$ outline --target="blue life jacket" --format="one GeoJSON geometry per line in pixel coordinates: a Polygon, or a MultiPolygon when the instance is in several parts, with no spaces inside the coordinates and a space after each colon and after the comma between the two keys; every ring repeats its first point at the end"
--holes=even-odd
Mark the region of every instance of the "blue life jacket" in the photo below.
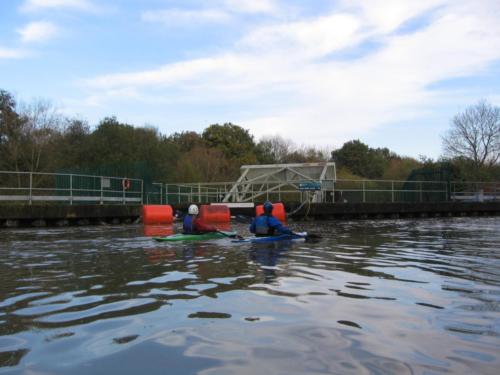
{"type": "Polygon", "coordinates": [[[276,229],[269,225],[269,218],[271,218],[267,215],[263,214],[255,218],[255,234],[258,236],[270,236],[274,235],[275,230],[276,229]]]}
{"type": "Polygon", "coordinates": [[[186,234],[193,234],[197,233],[194,226],[194,220],[195,216],[191,215],[187,214],[189,215],[185,215],[183,222],[183,233],[186,234]]]}
{"type": "Polygon", "coordinates": [[[295,233],[283,225],[278,219],[271,215],[262,214],[254,219],[250,227],[250,232],[255,233],[256,236],[273,236],[279,234],[288,234],[292,235],[295,233]]]}

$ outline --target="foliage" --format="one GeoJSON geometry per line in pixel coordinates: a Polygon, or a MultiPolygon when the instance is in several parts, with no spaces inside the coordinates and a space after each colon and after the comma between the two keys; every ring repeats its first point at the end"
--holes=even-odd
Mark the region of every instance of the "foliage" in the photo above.
{"type": "Polygon", "coordinates": [[[168,140],[177,146],[180,152],[187,152],[191,151],[194,147],[204,146],[204,141],[201,136],[201,135],[193,131],[188,131],[179,133],[177,132],[168,137],[168,140]]]}
{"type": "Polygon", "coordinates": [[[285,139],[280,136],[270,136],[266,137],[263,137],[256,146],[257,159],[259,163],[264,164],[289,163],[301,163],[326,161],[327,157],[325,152],[313,147],[298,147],[290,140],[285,139]]]}
{"type": "Polygon", "coordinates": [[[382,176],[383,179],[394,180],[406,180],[412,170],[420,167],[420,163],[416,160],[412,158],[408,157],[404,157],[400,158],[390,158],[382,176]]]}
{"type": "Polygon", "coordinates": [[[267,137],[263,137],[259,142],[256,147],[257,153],[257,159],[259,163],[264,164],[268,164],[285,163],[289,154],[291,153],[293,147],[293,143],[291,140],[287,140],[280,136],[269,136],[267,137]]]}
{"type": "Polygon", "coordinates": [[[388,149],[374,149],[358,140],[354,140],[345,143],[341,148],[333,151],[331,155],[333,160],[337,163],[339,167],[345,167],[350,169],[355,174],[370,179],[381,178],[387,166],[389,160],[392,156],[388,149]]]}
{"type": "MultiPolygon", "coordinates": [[[[64,118],[47,102],[37,100],[28,105],[19,105],[9,92],[0,90],[0,170],[22,171],[79,172],[135,177],[142,178],[146,181],[171,182],[207,182],[235,180],[239,176],[241,164],[300,163],[326,161],[329,153],[317,148],[308,146],[298,146],[291,141],[280,136],[263,137],[257,144],[248,130],[232,123],[212,124],[201,133],[190,131],[163,135],[153,126],[138,127],[118,121],[117,117],[106,117],[94,128],[79,118],[64,118]]],[[[500,180],[500,166],[498,162],[498,122],[490,121],[498,111],[498,107],[492,107],[483,101],[456,116],[446,142],[457,139],[456,129],[459,124],[469,125],[480,143],[475,154],[451,154],[437,161],[422,156],[418,161],[412,158],[400,156],[386,148],[372,148],[358,140],[347,141],[342,147],[331,152],[331,159],[337,163],[337,178],[342,179],[385,179],[406,180],[413,170],[432,174],[437,177],[442,170],[450,171],[452,178],[459,180],[500,180]],[[470,118],[477,120],[491,119],[483,123],[469,122],[470,118]],[[484,130],[493,130],[493,136],[484,130]]]]}
{"type": "Polygon", "coordinates": [[[51,151],[55,146],[53,142],[62,122],[62,117],[58,115],[49,103],[39,100],[29,105],[23,105],[19,106],[11,95],[5,91],[0,91],[0,156],[0,167],[7,170],[22,171],[41,171],[50,170],[53,166],[54,162],[51,151]]]}
{"type": "Polygon", "coordinates": [[[18,156],[19,150],[18,145],[20,141],[20,134],[19,130],[22,126],[23,120],[17,112],[16,109],[16,102],[12,95],[4,90],[0,90],[0,168],[4,170],[19,170],[19,167],[16,161],[18,156]]]}
{"type": "Polygon", "coordinates": [[[230,168],[230,163],[224,156],[221,150],[204,146],[197,146],[181,156],[176,165],[176,180],[186,182],[209,182],[224,181],[230,168]]]}
{"type": "Polygon", "coordinates": [[[253,159],[253,155],[255,146],[253,139],[253,136],[250,135],[249,131],[231,123],[226,123],[223,125],[215,124],[208,127],[203,131],[202,136],[208,147],[212,147],[220,149],[227,158],[232,159],[239,159],[244,160],[253,159]]]}
{"type": "Polygon", "coordinates": [[[361,177],[351,172],[348,168],[344,167],[339,167],[341,168],[337,168],[336,175],[337,175],[337,179],[344,180],[359,180],[364,179],[361,177]]]}

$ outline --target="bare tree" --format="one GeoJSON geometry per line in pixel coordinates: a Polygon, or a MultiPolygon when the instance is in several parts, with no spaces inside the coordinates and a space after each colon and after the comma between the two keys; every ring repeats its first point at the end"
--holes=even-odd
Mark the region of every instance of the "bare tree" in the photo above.
{"type": "Polygon", "coordinates": [[[466,108],[464,112],[457,114],[453,119],[451,128],[442,139],[445,155],[455,158],[464,158],[472,161],[475,167],[492,166],[496,164],[500,158],[500,107],[493,106],[483,99],[476,104],[466,108]]]}
{"type": "Polygon", "coordinates": [[[21,130],[23,155],[23,161],[26,168],[30,171],[38,171],[48,166],[49,162],[46,154],[49,145],[55,134],[62,129],[63,118],[49,102],[42,100],[35,100],[28,105],[22,104],[19,111],[24,120],[24,125],[21,130]]]}
{"type": "Polygon", "coordinates": [[[287,157],[293,152],[296,147],[293,141],[289,140],[277,135],[273,136],[264,136],[260,141],[258,145],[260,156],[264,158],[262,161],[272,163],[283,163],[287,162],[287,157]]]}

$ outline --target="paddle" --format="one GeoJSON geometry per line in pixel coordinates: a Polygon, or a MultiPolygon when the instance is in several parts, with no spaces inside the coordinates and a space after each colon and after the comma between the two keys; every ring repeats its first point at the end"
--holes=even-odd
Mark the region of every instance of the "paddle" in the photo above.
{"type": "Polygon", "coordinates": [[[243,237],[237,234],[230,232],[226,232],[221,230],[217,230],[216,232],[221,234],[225,236],[226,237],[236,239],[243,239],[243,237]]]}
{"type": "Polygon", "coordinates": [[[307,241],[305,242],[317,242],[321,241],[322,237],[318,234],[312,233],[306,233],[305,235],[301,233],[293,233],[297,236],[302,237],[307,241]]]}

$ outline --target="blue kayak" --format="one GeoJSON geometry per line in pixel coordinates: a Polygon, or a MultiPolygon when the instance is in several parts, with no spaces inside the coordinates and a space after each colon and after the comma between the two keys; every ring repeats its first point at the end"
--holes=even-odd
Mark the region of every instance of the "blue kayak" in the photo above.
{"type": "Polygon", "coordinates": [[[307,233],[303,232],[299,233],[293,235],[285,234],[274,236],[251,237],[240,239],[230,241],[236,243],[268,243],[282,241],[298,241],[305,240],[307,233]]]}

